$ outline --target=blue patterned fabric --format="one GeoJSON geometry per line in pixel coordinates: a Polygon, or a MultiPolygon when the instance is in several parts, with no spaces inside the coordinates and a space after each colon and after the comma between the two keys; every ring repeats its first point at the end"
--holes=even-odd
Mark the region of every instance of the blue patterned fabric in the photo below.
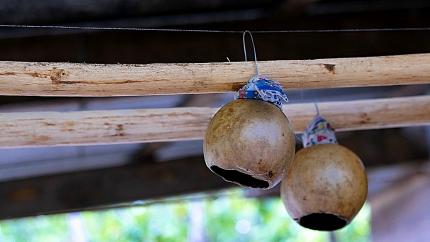
{"type": "Polygon", "coordinates": [[[271,103],[275,105],[281,109],[283,105],[288,102],[288,98],[286,93],[282,86],[278,82],[271,80],[266,77],[257,75],[250,79],[247,84],[240,89],[237,93],[235,99],[253,99],[265,101],[271,103]]]}

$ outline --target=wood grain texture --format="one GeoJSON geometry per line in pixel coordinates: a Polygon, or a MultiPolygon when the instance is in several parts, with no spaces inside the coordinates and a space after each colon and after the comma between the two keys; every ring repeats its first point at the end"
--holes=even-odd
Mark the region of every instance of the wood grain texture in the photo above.
{"type": "Polygon", "coordinates": [[[233,184],[225,182],[220,178],[212,173],[206,166],[202,157],[193,157],[186,159],[174,160],[167,162],[154,162],[150,160],[143,160],[142,164],[93,170],[51,175],[4,182],[0,183],[0,194],[2,198],[0,202],[0,219],[20,217],[94,209],[111,205],[121,206],[131,206],[132,202],[152,199],[156,199],[201,192],[208,192],[232,187],[233,184]]]}
{"type": "MultiPolygon", "coordinates": [[[[238,90],[254,73],[254,62],[202,63],[129,65],[121,64],[102,65],[96,64],[9,62],[4,60],[0,65],[0,95],[58,96],[124,96],[147,95],[211,93],[218,93],[238,90]]],[[[327,88],[424,84],[430,83],[430,54],[414,54],[407,55],[375,57],[304,60],[289,60],[263,61],[259,62],[260,72],[282,83],[285,88],[327,88]]]]}
{"type": "MultiPolygon", "coordinates": [[[[210,119],[217,110],[216,108],[179,108],[97,111],[73,112],[40,112],[0,113],[0,147],[17,147],[73,145],[150,142],[188,140],[202,139],[210,119]]],[[[411,97],[318,103],[321,114],[331,122],[334,128],[339,131],[424,125],[430,123],[430,96],[417,96],[411,97]]],[[[291,104],[285,106],[285,112],[291,122],[295,132],[302,132],[316,113],[313,102],[303,104],[291,104]]]]}

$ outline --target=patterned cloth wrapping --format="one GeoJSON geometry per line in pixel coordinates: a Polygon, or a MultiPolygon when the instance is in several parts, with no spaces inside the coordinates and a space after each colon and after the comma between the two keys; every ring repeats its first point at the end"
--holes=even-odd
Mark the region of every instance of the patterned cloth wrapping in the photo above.
{"type": "Polygon", "coordinates": [[[317,115],[309,125],[304,132],[302,136],[302,140],[304,148],[305,147],[307,147],[319,144],[326,144],[337,143],[337,142],[334,129],[331,126],[329,122],[325,119],[318,115],[317,115]]]}
{"type": "Polygon", "coordinates": [[[246,85],[241,88],[236,94],[235,99],[255,99],[265,101],[271,103],[275,105],[282,110],[282,106],[288,102],[288,98],[284,89],[278,82],[271,80],[264,76],[256,75],[248,81],[246,85]]]}

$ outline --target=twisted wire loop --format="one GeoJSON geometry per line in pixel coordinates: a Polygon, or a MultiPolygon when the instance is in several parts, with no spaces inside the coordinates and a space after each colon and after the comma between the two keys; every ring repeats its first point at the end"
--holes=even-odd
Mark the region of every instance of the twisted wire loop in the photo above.
{"type": "Polygon", "coordinates": [[[254,60],[255,64],[256,74],[257,76],[260,75],[259,70],[256,51],[254,40],[252,34],[249,30],[247,30],[243,32],[242,40],[243,42],[243,49],[245,62],[247,62],[247,55],[246,42],[246,38],[247,34],[249,35],[251,42],[253,50],[254,60]]]}

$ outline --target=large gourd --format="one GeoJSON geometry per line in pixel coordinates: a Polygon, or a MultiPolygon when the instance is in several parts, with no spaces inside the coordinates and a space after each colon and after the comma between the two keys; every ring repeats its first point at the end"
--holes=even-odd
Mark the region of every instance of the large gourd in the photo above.
{"type": "Polygon", "coordinates": [[[204,141],[204,156],[206,164],[210,170],[227,181],[247,187],[267,189],[273,187],[280,182],[288,163],[292,161],[295,151],[295,137],[288,119],[282,111],[281,107],[287,100],[283,89],[278,83],[261,76],[255,76],[237,93],[237,99],[222,107],[214,116],[208,126],[204,141]]]}
{"type": "Polygon", "coordinates": [[[337,144],[333,129],[327,121],[319,116],[317,116],[304,133],[303,138],[304,148],[297,152],[294,160],[290,165],[282,182],[281,191],[282,200],[290,216],[303,226],[310,229],[326,231],[330,231],[339,229],[350,223],[363,205],[367,196],[367,178],[364,167],[360,159],[354,152],[343,146],[337,144]]]}

